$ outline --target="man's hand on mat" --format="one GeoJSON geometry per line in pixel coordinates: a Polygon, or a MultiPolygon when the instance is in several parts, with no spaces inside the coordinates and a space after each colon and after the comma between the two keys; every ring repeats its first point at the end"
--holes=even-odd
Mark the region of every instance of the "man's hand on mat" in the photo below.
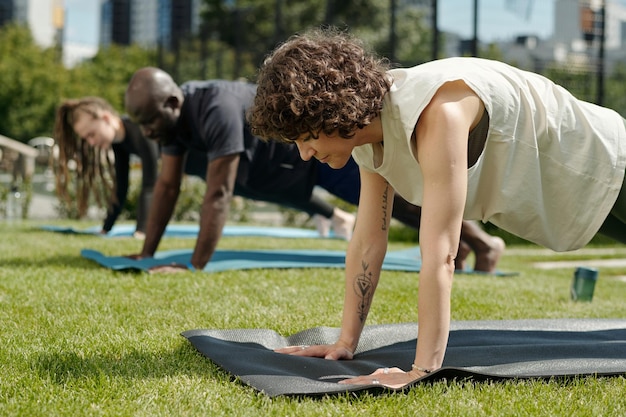
{"type": "MultiPolygon", "coordinates": [[[[173,263],[166,265],[157,265],[149,268],[148,271],[151,273],[176,273],[188,271],[195,271],[195,268],[191,267],[188,265],[177,263],[173,263]]],[[[124,257],[135,260],[139,260],[150,257],[142,254],[131,254],[124,257]]]]}
{"type": "Polygon", "coordinates": [[[175,273],[188,271],[195,272],[196,270],[195,266],[191,262],[187,262],[186,264],[177,263],[173,263],[166,265],[159,265],[149,268],[149,272],[171,273],[175,273]]]}
{"type": "Polygon", "coordinates": [[[394,389],[400,388],[419,378],[419,376],[416,376],[397,367],[391,368],[379,368],[371,374],[339,381],[340,384],[367,385],[379,385],[394,389]]]}
{"type": "Polygon", "coordinates": [[[349,360],[353,359],[353,352],[349,349],[343,346],[334,344],[330,345],[313,345],[311,346],[307,345],[289,346],[274,350],[278,353],[288,354],[297,356],[318,357],[330,360],[349,360]]]}
{"type": "Polygon", "coordinates": [[[178,264],[172,264],[170,265],[159,265],[152,267],[151,267],[147,270],[151,273],[173,273],[188,272],[189,270],[186,265],[178,264]]]}

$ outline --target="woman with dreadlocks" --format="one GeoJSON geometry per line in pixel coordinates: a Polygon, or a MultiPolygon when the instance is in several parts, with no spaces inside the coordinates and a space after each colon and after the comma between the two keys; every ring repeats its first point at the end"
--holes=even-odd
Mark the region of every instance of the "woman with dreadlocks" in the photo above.
{"type": "Polygon", "coordinates": [[[125,117],[121,117],[107,101],[98,97],[82,97],[84,98],[64,100],[57,109],[55,125],[55,139],[59,147],[59,159],[56,172],[57,191],[61,199],[68,203],[75,199],[79,216],[85,216],[91,197],[100,206],[107,206],[107,214],[100,233],[106,234],[111,230],[125,203],[129,186],[130,154],[136,155],[141,159],[142,175],[142,183],[137,212],[137,223],[135,237],[143,237],[154,186],[157,177],[158,145],[143,136],[138,126],[125,117]],[[73,160],[76,164],[76,173],[73,179],[68,165],[73,160]],[[74,196],[69,187],[74,179],[76,187],[74,196]]]}

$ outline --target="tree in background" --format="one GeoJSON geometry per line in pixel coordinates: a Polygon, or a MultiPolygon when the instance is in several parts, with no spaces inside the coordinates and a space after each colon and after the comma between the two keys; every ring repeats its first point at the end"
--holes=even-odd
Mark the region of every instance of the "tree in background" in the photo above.
{"type": "Polygon", "coordinates": [[[0,78],[2,87],[0,89],[0,133],[22,142],[26,142],[35,136],[50,136],[54,119],[54,110],[64,87],[68,84],[67,72],[60,62],[58,50],[54,48],[42,49],[35,44],[28,28],[13,24],[8,24],[0,28],[0,78]]]}
{"type": "Polygon", "coordinates": [[[137,68],[148,65],[155,65],[155,52],[143,49],[136,46],[126,47],[112,46],[102,50],[93,58],[71,69],[65,68],[62,64],[58,48],[44,49],[35,44],[28,28],[17,25],[9,24],[0,28],[0,79],[2,83],[0,90],[0,134],[25,142],[36,136],[52,136],[55,110],[61,100],[65,98],[93,95],[102,96],[111,102],[116,109],[123,112],[123,97],[127,81],[137,68]]]}
{"type": "MultiPolygon", "coordinates": [[[[390,58],[397,66],[412,66],[432,59],[432,34],[429,23],[421,9],[411,6],[407,0],[203,0],[205,5],[200,34],[183,36],[176,52],[114,45],[100,50],[96,56],[70,69],[62,65],[59,47],[44,49],[35,44],[27,27],[9,24],[0,27],[0,34],[0,133],[24,142],[34,137],[52,135],[56,107],[62,99],[90,95],[100,96],[108,100],[119,112],[124,113],[123,98],[126,85],[134,71],[146,65],[159,66],[172,74],[178,83],[194,79],[232,79],[243,78],[254,82],[258,66],[270,50],[293,34],[310,28],[331,25],[350,31],[362,39],[380,55],[390,58]],[[391,13],[391,4],[396,4],[396,13],[391,13]]],[[[547,65],[543,74],[572,90],[580,98],[593,101],[596,89],[595,82],[587,72],[573,72],[571,67],[547,65]]],[[[606,105],[626,116],[626,66],[618,65],[606,78],[606,105]]],[[[481,57],[502,60],[503,56],[496,45],[489,45],[480,51],[481,57]]]]}
{"type": "Polygon", "coordinates": [[[604,105],[617,111],[624,117],[626,117],[626,64],[622,63],[615,67],[610,76],[606,78],[605,93],[605,101],[604,105]]]}
{"type": "Polygon", "coordinates": [[[431,33],[421,9],[407,5],[399,6],[396,15],[396,44],[391,48],[391,13],[389,0],[253,0],[224,1],[220,0],[204,0],[205,6],[203,17],[203,31],[210,50],[205,58],[214,65],[208,65],[207,78],[223,78],[234,79],[242,77],[253,81],[258,67],[269,52],[278,44],[294,34],[311,28],[330,25],[350,31],[361,38],[382,56],[390,57],[390,50],[396,51],[394,60],[401,64],[407,63],[416,64],[428,60],[431,54],[431,33]]]}
{"type": "Polygon", "coordinates": [[[156,51],[145,49],[135,45],[125,46],[112,45],[98,51],[97,55],[71,69],[67,70],[69,82],[62,91],[63,97],[58,98],[72,98],[84,96],[97,96],[107,99],[122,115],[124,111],[124,95],[127,84],[133,73],[140,67],[156,65],[156,51]]]}

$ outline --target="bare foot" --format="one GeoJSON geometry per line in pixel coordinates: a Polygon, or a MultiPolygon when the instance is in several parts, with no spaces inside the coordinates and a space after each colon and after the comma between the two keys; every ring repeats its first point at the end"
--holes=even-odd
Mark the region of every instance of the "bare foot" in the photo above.
{"type": "Polygon", "coordinates": [[[455,270],[464,270],[466,266],[466,260],[471,251],[470,246],[466,243],[460,240],[459,247],[457,255],[455,259],[455,270]]]}
{"type": "Polygon", "coordinates": [[[333,212],[333,215],[331,219],[334,233],[335,237],[346,240],[350,240],[353,232],[355,221],[355,216],[336,207],[333,212]]]}
{"type": "Polygon", "coordinates": [[[315,214],[313,217],[314,222],[316,226],[317,230],[321,237],[328,237],[330,232],[331,224],[331,220],[325,217],[318,214],[315,214]]]}
{"type": "Polygon", "coordinates": [[[491,245],[486,251],[480,251],[475,253],[475,265],[474,269],[477,271],[487,272],[492,273],[496,271],[497,264],[506,247],[505,242],[500,237],[492,236],[491,239],[491,245]]]}

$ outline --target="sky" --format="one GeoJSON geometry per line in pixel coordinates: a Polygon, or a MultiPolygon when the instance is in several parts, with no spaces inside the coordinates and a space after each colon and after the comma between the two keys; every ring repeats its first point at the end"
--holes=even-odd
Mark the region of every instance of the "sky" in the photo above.
{"type": "MultiPolygon", "coordinates": [[[[518,35],[537,35],[541,38],[547,38],[551,36],[553,29],[554,2],[547,0],[531,0],[532,5],[528,17],[516,14],[505,7],[506,0],[478,0],[478,29],[477,34],[480,41],[487,42],[501,40],[509,40],[518,35]]],[[[456,33],[463,38],[471,38],[473,34],[473,9],[474,2],[470,0],[439,0],[438,7],[438,25],[440,31],[456,33]]]]}
{"type": "Polygon", "coordinates": [[[66,11],[65,20],[65,41],[74,44],[80,44],[88,46],[94,46],[98,44],[99,38],[99,16],[100,0],[65,0],[65,7],[66,11]]]}
{"type": "MultiPolygon", "coordinates": [[[[532,8],[527,20],[524,16],[516,15],[504,7],[507,0],[478,0],[479,9],[478,14],[478,36],[480,41],[485,42],[500,40],[508,40],[518,35],[537,35],[541,38],[547,38],[552,34],[553,26],[554,1],[548,0],[525,0],[532,2],[532,8]]],[[[100,0],[65,0],[66,12],[66,42],[93,46],[97,45],[99,34],[99,8],[100,0]]],[[[473,0],[439,0],[438,17],[438,25],[440,30],[459,34],[463,38],[471,38],[473,34],[473,0]]],[[[626,5],[626,0],[618,0],[622,4],[626,5]]]]}

